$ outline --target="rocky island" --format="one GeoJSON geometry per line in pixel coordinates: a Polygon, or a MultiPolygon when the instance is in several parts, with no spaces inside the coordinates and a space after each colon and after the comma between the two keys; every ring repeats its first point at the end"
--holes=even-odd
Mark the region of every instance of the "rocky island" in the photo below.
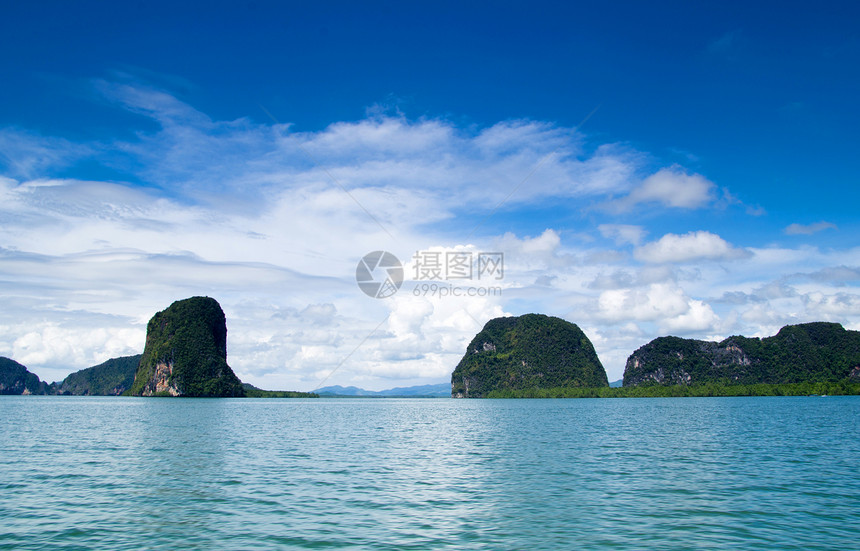
{"type": "Polygon", "coordinates": [[[198,296],[175,302],[165,310],[155,314],[148,324],[145,348],[132,385],[127,394],[136,396],[242,397],[246,393],[240,381],[226,362],[226,316],[218,303],[214,298],[198,296]]]}
{"type": "Polygon", "coordinates": [[[818,383],[847,380],[860,381],[860,332],[845,330],[839,323],[816,322],[783,327],[775,336],[763,338],[730,337],[718,343],[675,337],[660,337],[639,348],[627,360],[623,380],[623,387],[645,385],[693,385],[711,383],[730,385],[818,383]]]}
{"type": "Polygon", "coordinates": [[[538,314],[529,314],[517,317],[504,317],[490,320],[468,345],[466,353],[452,374],[452,396],[458,398],[485,398],[492,392],[558,388],[608,387],[607,376],[591,342],[578,326],[559,318],[538,314]]]}

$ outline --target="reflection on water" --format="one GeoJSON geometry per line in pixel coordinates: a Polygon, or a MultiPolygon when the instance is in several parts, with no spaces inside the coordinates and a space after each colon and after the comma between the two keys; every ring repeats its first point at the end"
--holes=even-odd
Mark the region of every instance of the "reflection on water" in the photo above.
{"type": "Polygon", "coordinates": [[[855,463],[860,454],[859,398],[755,398],[552,400],[470,400],[321,399],[315,400],[168,399],[0,396],[0,548],[177,549],[241,548],[482,549],[634,548],[691,549],[845,549],[856,548],[860,486],[855,463]]]}

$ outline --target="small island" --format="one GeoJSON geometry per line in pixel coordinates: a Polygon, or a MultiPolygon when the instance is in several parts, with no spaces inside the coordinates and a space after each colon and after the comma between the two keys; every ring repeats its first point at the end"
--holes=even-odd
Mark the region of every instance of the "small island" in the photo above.
{"type": "Polygon", "coordinates": [[[209,297],[194,297],[175,302],[165,310],[155,314],[148,324],[145,348],[132,385],[126,394],[134,396],[241,397],[245,395],[245,389],[226,361],[226,316],[217,301],[209,297]]]}
{"type": "Polygon", "coordinates": [[[526,391],[555,388],[596,388],[609,386],[607,376],[591,342],[578,326],[562,319],[540,314],[528,314],[518,317],[504,317],[490,320],[468,345],[466,353],[452,374],[452,396],[458,398],[477,398],[498,396],[508,392],[526,391]]]}
{"type": "Polygon", "coordinates": [[[860,332],[847,330],[837,323],[817,322],[785,326],[774,336],[760,339],[734,335],[718,343],[675,337],[660,337],[639,348],[628,358],[624,373],[623,386],[659,385],[663,386],[712,384],[733,385],[751,385],[758,384],[781,385],[812,382],[833,383],[846,379],[860,382],[860,332]]]}

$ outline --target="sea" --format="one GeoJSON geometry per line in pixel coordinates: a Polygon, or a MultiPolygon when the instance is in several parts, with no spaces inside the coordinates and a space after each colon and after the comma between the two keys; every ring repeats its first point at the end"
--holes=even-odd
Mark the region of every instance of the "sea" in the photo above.
{"type": "Polygon", "coordinates": [[[31,550],[245,549],[490,550],[660,549],[860,550],[860,397],[654,398],[535,400],[376,399],[208,399],[29,396],[1,396],[0,407],[0,549],[31,550]]]}

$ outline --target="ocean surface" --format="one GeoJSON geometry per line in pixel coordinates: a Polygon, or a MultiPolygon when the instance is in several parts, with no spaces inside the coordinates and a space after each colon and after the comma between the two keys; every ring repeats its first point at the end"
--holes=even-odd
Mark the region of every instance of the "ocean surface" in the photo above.
{"type": "Polygon", "coordinates": [[[0,396],[0,549],[250,549],[531,549],[801,549],[860,550],[860,397],[509,400],[391,399],[311,399],[303,400],[0,396]]]}

